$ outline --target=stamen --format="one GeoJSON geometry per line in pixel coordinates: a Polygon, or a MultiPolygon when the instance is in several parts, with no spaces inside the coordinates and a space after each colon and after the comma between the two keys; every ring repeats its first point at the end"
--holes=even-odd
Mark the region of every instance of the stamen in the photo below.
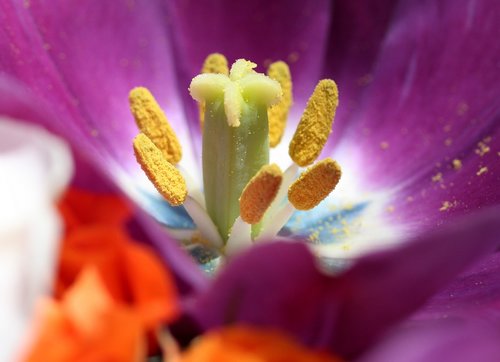
{"type": "Polygon", "coordinates": [[[223,74],[228,75],[229,73],[227,60],[223,54],[217,53],[213,53],[208,55],[204,62],[202,69],[202,73],[208,73],[223,74]]]}
{"type": "MultiPolygon", "coordinates": [[[[227,76],[229,72],[227,60],[223,54],[217,53],[211,53],[205,60],[202,68],[201,73],[206,73],[223,74],[227,76]]],[[[203,129],[205,114],[205,102],[203,101],[199,103],[199,111],[200,125],[201,129],[203,129]]]]}
{"type": "Polygon", "coordinates": [[[249,224],[257,224],[262,218],[264,214],[275,198],[282,181],[282,173],[280,169],[276,164],[263,166],[259,171],[248,183],[243,191],[239,201],[240,205],[240,215],[243,221],[249,224]]]}
{"type": "Polygon", "coordinates": [[[288,65],[282,61],[271,63],[267,73],[270,78],[279,82],[283,92],[283,96],[280,102],[271,107],[268,111],[270,146],[275,147],[280,143],[285,129],[289,111],[293,102],[292,97],[292,83],[290,71],[288,65]]]}
{"type": "Polygon", "coordinates": [[[170,125],[164,113],[149,90],[143,87],[138,87],[131,90],[129,96],[130,108],[139,129],[143,134],[147,136],[162,153],[165,159],[172,164],[178,163],[182,157],[182,150],[178,139],[174,131],[170,125]]]}
{"type": "Polygon", "coordinates": [[[171,163],[167,161],[163,154],[160,150],[146,135],[141,133],[133,140],[133,145],[136,158],[141,167],[160,194],[173,206],[178,206],[184,203],[187,195],[187,189],[185,181],[181,174],[171,163]]]}
{"type": "Polygon", "coordinates": [[[312,164],[321,152],[331,131],[333,121],[338,103],[338,90],[334,80],[326,79],[319,82],[308,102],[289,147],[289,153],[294,162],[303,167],[312,164]]]}
{"type": "Polygon", "coordinates": [[[341,177],[341,169],[337,162],[329,158],[327,158],[310,167],[289,187],[288,198],[295,208],[299,210],[310,210],[319,204],[322,200],[328,196],[338,183],[341,177]]]}

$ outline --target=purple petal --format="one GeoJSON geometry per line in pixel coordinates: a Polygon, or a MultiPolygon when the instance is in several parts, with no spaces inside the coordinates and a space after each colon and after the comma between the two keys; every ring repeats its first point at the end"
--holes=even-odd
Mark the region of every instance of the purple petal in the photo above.
{"type": "MultiPolygon", "coordinates": [[[[182,135],[187,136],[177,91],[172,61],[167,40],[168,36],[161,7],[156,1],[142,1],[136,2],[122,1],[104,2],[96,0],[79,1],[77,6],[71,2],[55,0],[43,5],[38,2],[22,2],[2,0],[0,6],[3,19],[0,28],[0,70],[22,82],[34,94],[42,99],[51,110],[53,128],[66,137],[80,150],[94,159],[100,168],[109,172],[110,167],[124,167],[134,172],[139,172],[131,150],[131,139],[138,132],[128,109],[128,93],[131,88],[140,85],[150,88],[170,116],[170,120],[182,135]]],[[[190,145],[185,145],[188,154],[190,145]]]]}
{"type": "MultiPolygon", "coordinates": [[[[272,61],[283,60],[290,64],[293,77],[294,95],[297,104],[305,105],[303,101],[309,96],[320,76],[327,37],[327,31],[329,24],[330,2],[324,0],[309,2],[298,0],[280,0],[271,2],[263,0],[255,1],[206,0],[202,1],[167,1],[167,5],[174,44],[179,74],[179,82],[185,90],[194,76],[199,73],[204,60],[208,54],[215,52],[223,53],[230,63],[239,58],[245,58],[253,61],[259,65],[259,71],[265,71],[264,66],[272,61]]],[[[198,118],[193,100],[185,93],[186,104],[194,130],[199,131],[198,118]]]]}
{"type": "MultiPolygon", "coordinates": [[[[18,120],[32,123],[42,125],[52,132],[55,132],[53,125],[50,111],[41,103],[21,86],[20,84],[12,79],[0,76],[0,114],[5,115],[18,120]]],[[[113,185],[99,172],[89,162],[85,157],[82,157],[80,150],[73,148],[73,154],[75,165],[75,174],[72,181],[72,185],[99,192],[116,192],[116,187],[113,185]]]]}
{"type": "Polygon", "coordinates": [[[366,90],[354,116],[350,120],[339,148],[352,155],[352,163],[358,157],[361,162],[359,169],[360,181],[373,188],[393,187],[424,176],[432,170],[437,162],[448,162],[462,154],[468,156],[473,145],[496,131],[494,125],[498,123],[498,97],[500,93],[500,75],[496,59],[500,58],[500,46],[497,41],[500,12],[490,10],[498,6],[494,0],[479,1],[449,0],[438,2],[426,0],[401,2],[394,15],[394,20],[383,43],[372,78],[373,82],[366,90]]]}
{"type": "Polygon", "coordinates": [[[371,351],[361,358],[359,362],[378,362],[395,361],[416,362],[440,362],[444,361],[463,362],[477,361],[486,362],[497,362],[500,355],[500,325],[494,325],[483,323],[458,321],[433,323],[400,328],[393,332],[371,351]]]}
{"type": "Polygon", "coordinates": [[[336,277],[324,274],[318,270],[315,260],[304,245],[297,243],[275,243],[256,247],[240,257],[235,258],[222,272],[209,290],[198,298],[192,306],[192,316],[205,328],[238,322],[282,328],[311,346],[331,348],[335,352],[348,357],[359,354],[373,343],[390,327],[414,311],[466,266],[500,245],[499,234],[500,209],[496,208],[479,213],[461,221],[453,226],[420,236],[396,249],[363,257],[348,271],[336,277]]]}
{"type": "Polygon", "coordinates": [[[438,294],[431,299],[414,317],[417,320],[439,319],[474,318],[479,319],[490,320],[493,318],[500,319],[500,253],[497,252],[482,261],[456,279],[448,286],[438,294]]]}
{"type": "Polygon", "coordinates": [[[442,223],[446,220],[489,205],[496,205],[500,203],[500,191],[498,187],[500,180],[500,119],[500,113],[488,130],[484,130],[482,135],[464,145],[463,149],[453,156],[447,156],[430,165],[427,171],[407,184],[398,194],[397,198],[393,202],[399,216],[408,222],[417,221],[420,227],[427,225],[431,226],[442,223]],[[459,162],[460,167],[454,166],[454,162],[459,162]]]}
{"type": "Polygon", "coordinates": [[[334,79],[340,89],[340,106],[337,111],[334,132],[329,141],[326,152],[339,142],[342,137],[344,129],[349,126],[349,118],[359,107],[363,92],[372,80],[372,75],[376,62],[377,57],[381,49],[381,44],[391,23],[394,10],[397,4],[397,0],[368,1],[364,0],[336,1],[333,7],[333,14],[329,33],[328,48],[325,59],[323,76],[334,79]]]}

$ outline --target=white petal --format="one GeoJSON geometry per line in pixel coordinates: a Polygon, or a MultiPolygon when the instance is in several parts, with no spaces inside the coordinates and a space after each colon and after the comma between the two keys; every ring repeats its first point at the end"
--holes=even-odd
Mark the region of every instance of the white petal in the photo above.
{"type": "Polygon", "coordinates": [[[68,148],[65,143],[38,127],[25,124],[17,121],[0,118],[0,281],[0,339],[3,343],[0,349],[0,361],[14,359],[26,334],[36,300],[41,296],[49,293],[52,285],[58,245],[61,231],[61,223],[53,203],[70,180],[73,166],[68,148]]]}

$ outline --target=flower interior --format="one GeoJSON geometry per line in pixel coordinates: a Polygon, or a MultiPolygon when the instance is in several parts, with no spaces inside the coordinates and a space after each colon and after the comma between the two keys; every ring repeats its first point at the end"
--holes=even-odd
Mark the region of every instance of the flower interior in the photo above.
{"type": "Polygon", "coordinates": [[[318,83],[306,106],[289,146],[291,165],[285,170],[269,162],[269,151],[281,142],[292,102],[292,81],[288,65],[281,61],[271,64],[266,75],[254,71],[256,64],[243,59],[236,60],[229,71],[225,56],[212,53],[205,61],[201,74],[193,79],[189,89],[192,97],[199,102],[200,120],[203,135],[202,158],[203,187],[191,186],[189,172],[177,166],[183,155],[181,144],[163,112],[148,89],[140,87],[130,91],[130,107],[140,132],[133,142],[136,159],[157,190],[171,206],[183,206],[197,227],[198,232],[193,241],[203,244],[220,255],[230,256],[253,244],[275,238],[296,210],[312,210],[333,191],[342,176],[338,162],[328,158],[317,160],[331,132],[338,101],[338,91],[334,80],[324,79],[318,83]]]}

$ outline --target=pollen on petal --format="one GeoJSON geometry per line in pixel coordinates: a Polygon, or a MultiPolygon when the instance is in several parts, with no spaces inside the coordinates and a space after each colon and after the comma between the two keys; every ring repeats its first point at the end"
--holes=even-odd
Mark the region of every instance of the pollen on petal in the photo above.
{"type": "Polygon", "coordinates": [[[185,180],[179,171],[169,162],[165,158],[162,153],[146,135],[141,133],[134,139],[133,144],[135,155],[138,162],[149,179],[153,184],[161,195],[173,206],[178,206],[184,203],[187,195],[187,188],[185,180]]]}
{"type": "MultiPolygon", "coordinates": [[[[229,73],[228,64],[227,60],[223,54],[217,53],[211,53],[205,60],[202,68],[201,73],[206,73],[223,74],[227,76],[229,73]]],[[[203,130],[204,119],[205,113],[205,102],[203,101],[199,103],[199,110],[200,126],[203,130]]]]}
{"type": "Polygon", "coordinates": [[[256,224],[260,221],[278,193],[282,180],[282,172],[276,164],[264,165],[259,171],[248,183],[243,191],[239,201],[240,203],[240,215],[243,221],[249,224],[256,224]]]}
{"type": "Polygon", "coordinates": [[[168,121],[164,113],[149,90],[143,87],[138,87],[131,90],[129,96],[130,108],[140,131],[148,137],[156,146],[160,150],[167,161],[174,164],[178,163],[182,157],[182,149],[179,141],[174,131],[168,121]]]}
{"type": "Polygon", "coordinates": [[[338,104],[338,90],[334,80],[326,79],[319,82],[308,102],[289,147],[289,152],[290,156],[295,163],[302,167],[307,166],[314,162],[321,152],[331,132],[333,121],[338,104]]]}
{"type": "Polygon", "coordinates": [[[289,187],[288,194],[288,199],[297,210],[310,210],[316,206],[334,190],[341,177],[341,169],[338,163],[330,158],[321,161],[310,167],[289,187]]]}
{"type": "Polygon", "coordinates": [[[267,74],[272,79],[278,81],[281,86],[283,94],[281,101],[273,106],[268,110],[269,126],[269,139],[271,147],[275,147],[280,143],[286,126],[289,110],[293,103],[292,96],[292,83],[290,71],[288,65],[282,61],[272,63],[269,67],[267,74]]]}

